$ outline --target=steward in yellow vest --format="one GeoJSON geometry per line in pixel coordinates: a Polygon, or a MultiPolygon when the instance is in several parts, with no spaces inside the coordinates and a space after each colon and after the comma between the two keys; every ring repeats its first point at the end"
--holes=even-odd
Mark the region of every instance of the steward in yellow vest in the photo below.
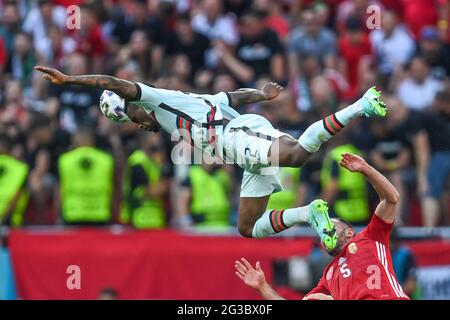
{"type": "Polygon", "coordinates": [[[29,196],[28,192],[24,189],[29,171],[28,165],[24,162],[20,161],[9,155],[11,144],[9,137],[2,135],[0,137],[0,221],[3,223],[9,220],[11,226],[17,227],[23,224],[23,215],[27,205],[29,196]]]}
{"type": "Polygon", "coordinates": [[[270,209],[283,210],[287,208],[292,208],[298,206],[298,199],[300,180],[300,168],[281,167],[280,170],[280,180],[284,190],[273,194],[270,197],[267,208],[270,209]]]}
{"type": "Polygon", "coordinates": [[[60,185],[60,192],[62,216],[64,222],[69,224],[88,223],[109,223],[112,219],[112,197],[114,186],[113,178],[114,174],[114,161],[111,155],[99,149],[93,147],[93,137],[91,133],[87,131],[75,133],[74,140],[76,148],[61,155],[58,160],[58,170],[60,185]]]}
{"type": "Polygon", "coordinates": [[[211,165],[203,164],[202,166],[198,165],[191,166],[188,176],[188,183],[191,187],[190,198],[190,204],[189,209],[195,226],[221,227],[230,225],[230,202],[228,197],[231,187],[231,180],[228,173],[222,168],[216,168],[211,165]]]}
{"type": "Polygon", "coordinates": [[[140,137],[142,150],[137,150],[132,153],[128,159],[124,182],[124,200],[121,211],[121,223],[131,223],[136,229],[157,229],[166,227],[166,214],[164,206],[164,198],[168,190],[168,184],[163,172],[163,167],[165,160],[165,150],[161,140],[161,136],[156,134],[146,134],[140,137]]]}
{"type": "Polygon", "coordinates": [[[321,186],[324,199],[329,201],[336,216],[352,223],[364,223],[369,217],[369,206],[365,179],[362,175],[354,174],[338,165],[343,153],[360,154],[359,150],[353,144],[346,144],[333,149],[329,153],[324,159],[321,174],[321,186]]]}

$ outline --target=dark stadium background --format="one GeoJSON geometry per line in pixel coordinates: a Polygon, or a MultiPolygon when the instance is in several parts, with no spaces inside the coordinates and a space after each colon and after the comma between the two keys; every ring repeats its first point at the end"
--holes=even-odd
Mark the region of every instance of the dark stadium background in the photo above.
{"type": "MultiPolygon", "coordinates": [[[[294,228],[276,237],[262,240],[243,239],[235,229],[241,171],[232,165],[203,168],[209,182],[218,188],[194,213],[193,198],[206,193],[190,177],[190,165],[172,165],[171,152],[175,143],[166,135],[141,133],[134,124],[115,124],[102,116],[98,107],[100,91],[71,86],[59,87],[49,84],[32,68],[36,65],[52,66],[71,74],[101,73],[152,84],[161,88],[206,93],[235,90],[240,87],[260,87],[269,80],[285,85],[285,91],[274,101],[240,107],[238,112],[262,114],[281,130],[297,138],[309,124],[353,102],[373,84],[382,91],[390,109],[388,118],[381,121],[360,120],[326,144],[304,168],[283,173],[283,178],[291,194],[280,202],[305,205],[318,196],[328,199],[330,206],[347,191],[329,187],[332,182],[321,181],[326,156],[338,145],[351,145],[394,183],[401,193],[400,217],[392,241],[397,276],[407,292],[417,299],[450,299],[450,245],[448,179],[450,168],[450,40],[449,23],[450,5],[447,0],[148,0],[107,1],[59,0],[0,0],[0,164],[0,299],[257,299],[258,295],[234,276],[234,261],[244,256],[253,263],[260,260],[271,283],[287,298],[299,298],[313,286],[329,259],[319,249],[313,232],[305,227],[294,228]],[[101,171],[112,178],[102,194],[108,205],[105,216],[67,217],[60,212],[67,198],[61,194],[61,157],[80,146],[91,146],[113,162],[101,171]],[[131,222],[123,207],[136,205],[129,197],[129,190],[142,185],[160,205],[158,213],[164,218],[151,226],[131,222]],[[158,178],[149,186],[144,174],[129,169],[129,157],[135,150],[144,150],[158,168],[158,178]],[[17,174],[2,179],[5,158],[18,160],[17,174]],[[207,215],[220,212],[219,218],[207,215]]],[[[370,209],[364,219],[352,222],[361,228],[377,204],[374,191],[367,186],[360,190],[370,209]]],[[[88,175],[84,183],[101,186],[100,178],[88,175]]],[[[334,181],[339,181],[339,172],[334,165],[330,168],[334,181]]],[[[82,164],[87,170],[93,164],[86,162],[82,164]]]]}

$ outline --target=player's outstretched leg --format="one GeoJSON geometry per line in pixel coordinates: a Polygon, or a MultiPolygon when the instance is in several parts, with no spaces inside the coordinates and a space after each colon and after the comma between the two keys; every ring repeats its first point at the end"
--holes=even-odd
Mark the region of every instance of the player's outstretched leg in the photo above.
{"type": "Polygon", "coordinates": [[[316,200],[304,207],[292,208],[281,210],[266,210],[261,217],[257,218],[259,208],[265,207],[265,203],[258,200],[268,199],[268,197],[262,198],[241,198],[241,203],[239,215],[238,227],[241,234],[247,237],[262,238],[278,233],[300,223],[308,223],[317,231],[323,243],[329,248],[335,245],[334,230],[334,225],[328,217],[328,208],[326,202],[322,200],[316,200]]]}
{"type": "Polygon", "coordinates": [[[302,166],[308,159],[310,155],[316,152],[323,143],[330,139],[354,119],[363,116],[369,117],[374,116],[385,117],[387,112],[386,105],[380,99],[381,93],[372,87],[357,101],[351,105],[323,119],[312,124],[301,136],[298,141],[286,136],[281,137],[278,142],[273,144],[271,150],[271,162],[277,164],[282,167],[295,167],[302,166]]]}

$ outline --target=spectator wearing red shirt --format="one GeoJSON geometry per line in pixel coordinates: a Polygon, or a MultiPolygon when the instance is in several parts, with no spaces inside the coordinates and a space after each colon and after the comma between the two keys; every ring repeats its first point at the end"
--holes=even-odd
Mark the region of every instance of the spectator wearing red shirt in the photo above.
{"type": "Polygon", "coordinates": [[[101,73],[102,69],[102,59],[105,53],[106,49],[101,27],[93,10],[89,5],[83,5],[81,9],[81,28],[75,32],[74,37],[78,44],[77,51],[92,58],[92,70],[96,73],[101,73]]]}
{"type": "Polygon", "coordinates": [[[3,72],[3,68],[5,65],[7,61],[7,50],[6,50],[4,42],[2,38],[0,38],[0,78],[2,78],[3,72]]]}
{"type": "MultiPolygon", "coordinates": [[[[339,4],[336,15],[336,26],[338,31],[341,32],[345,31],[346,27],[346,22],[349,17],[353,16],[359,18],[360,22],[365,24],[368,20],[372,13],[367,10],[370,6],[377,6],[378,8],[383,9],[382,3],[377,0],[345,0],[339,4]]],[[[365,28],[364,31],[369,32],[369,28],[365,28]]]]}
{"type": "Polygon", "coordinates": [[[400,0],[404,6],[403,15],[404,22],[407,24],[415,38],[419,38],[421,30],[424,26],[431,25],[437,25],[438,20],[440,13],[444,14],[439,10],[446,4],[447,0],[400,0]]]}
{"type": "Polygon", "coordinates": [[[278,36],[284,43],[289,33],[289,25],[286,19],[283,15],[282,9],[282,5],[279,1],[263,0],[255,0],[253,6],[254,9],[264,12],[266,16],[265,22],[267,27],[277,33],[278,36]]]}
{"type": "Polygon", "coordinates": [[[352,99],[358,94],[358,89],[359,75],[365,69],[367,69],[369,57],[372,53],[371,45],[368,36],[362,30],[361,22],[358,17],[348,17],[346,24],[346,32],[338,39],[338,47],[340,55],[340,67],[342,74],[346,75],[349,83],[349,90],[345,93],[345,98],[352,99]]]}

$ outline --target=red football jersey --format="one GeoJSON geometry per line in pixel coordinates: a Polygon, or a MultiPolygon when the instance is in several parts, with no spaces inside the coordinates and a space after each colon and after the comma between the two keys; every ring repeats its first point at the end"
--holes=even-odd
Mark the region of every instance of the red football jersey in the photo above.
{"type": "Polygon", "coordinates": [[[344,249],[325,269],[322,277],[317,287],[307,294],[320,293],[330,295],[337,300],[392,299],[410,300],[404,292],[397,280],[394,271],[389,246],[390,235],[392,230],[393,224],[386,223],[375,214],[366,228],[355,236],[352,240],[344,249]]]}

